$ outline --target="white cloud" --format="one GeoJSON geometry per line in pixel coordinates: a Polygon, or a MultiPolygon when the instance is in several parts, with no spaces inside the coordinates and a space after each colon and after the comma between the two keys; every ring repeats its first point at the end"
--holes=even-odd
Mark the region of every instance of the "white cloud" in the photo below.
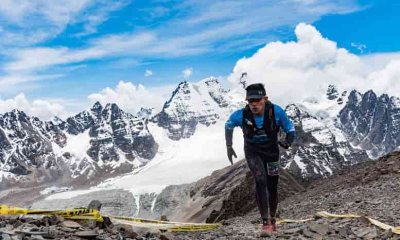
{"type": "Polygon", "coordinates": [[[45,80],[49,80],[61,77],[62,75],[58,74],[48,75],[26,74],[8,74],[10,75],[0,77],[0,93],[10,91],[8,90],[15,89],[20,89],[20,90],[16,92],[20,92],[23,88],[27,89],[27,83],[32,83],[45,80]]]}
{"type": "Polygon", "coordinates": [[[27,115],[39,117],[42,120],[48,120],[54,116],[57,116],[64,119],[70,115],[65,108],[65,101],[61,100],[49,100],[37,99],[30,102],[22,92],[13,98],[2,100],[0,98],[0,113],[2,114],[6,112],[12,111],[13,109],[17,109],[25,112],[27,115]]]}
{"type": "Polygon", "coordinates": [[[153,76],[153,71],[147,69],[146,71],[145,69],[145,73],[144,76],[147,77],[153,76]]]}
{"type": "Polygon", "coordinates": [[[61,33],[70,25],[82,24],[82,30],[78,35],[82,36],[97,32],[97,27],[109,19],[109,13],[117,10],[125,6],[131,0],[124,0],[116,2],[105,0],[59,0],[55,1],[41,0],[30,1],[18,0],[4,0],[0,2],[0,18],[4,23],[1,34],[10,38],[1,37],[0,45],[11,46],[27,46],[41,42],[52,38],[61,33]]]}
{"type": "MultiPolygon", "coordinates": [[[[280,42],[273,42],[269,43],[259,50],[252,56],[248,58],[243,58],[238,61],[235,66],[232,73],[229,77],[229,82],[237,84],[243,72],[247,73],[249,83],[261,82],[265,84],[267,93],[273,101],[283,104],[300,101],[307,97],[316,97],[325,95],[327,84],[336,84],[340,89],[345,90],[357,89],[361,91],[365,91],[372,88],[379,93],[388,93],[392,95],[399,95],[400,85],[396,82],[400,82],[400,61],[389,60],[386,66],[378,70],[372,69],[367,65],[365,59],[353,54],[349,53],[346,49],[338,48],[336,43],[323,37],[313,26],[302,23],[297,26],[295,30],[297,41],[288,42],[284,43],[280,42]]],[[[374,61],[371,57],[368,62],[374,61]]]]}
{"type": "Polygon", "coordinates": [[[392,96],[396,96],[400,97],[400,57],[399,59],[390,61],[383,69],[375,71],[369,74],[366,80],[365,85],[369,88],[380,93],[387,93],[392,96]]]}
{"type": "Polygon", "coordinates": [[[88,99],[93,103],[97,101],[104,105],[108,103],[115,103],[121,108],[125,111],[135,114],[139,111],[141,107],[148,108],[154,108],[156,112],[161,110],[165,101],[170,97],[171,92],[177,86],[163,86],[151,88],[146,88],[142,85],[134,85],[133,83],[129,82],[120,81],[115,89],[108,87],[104,89],[98,93],[94,93],[88,96],[88,99]]]}
{"type": "Polygon", "coordinates": [[[0,42],[0,45],[29,45],[46,40],[62,32],[75,16],[88,6],[90,2],[89,0],[61,0],[57,1],[37,0],[33,1],[13,0],[5,0],[0,2],[0,17],[11,26],[4,30],[5,34],[13,37],[13,42],[11,42],[6,39],[2,38],[0,42]],[[16,27],[19,31],[14,31],[16,27]]]}
{"type": "MultiPolygon", "coordinates": [[[[312,21],[327,13],[333,13],[351,9],[356,10],[357,5],[352,1],[341,1],[333,3],[329,1],[313,2],[308,1],[295,4],[289,1],[266,4],[262,1],[194,1],[188,0],[177,6],[184,17],[177,19],[173,18],[165,23],[162,28],[150,29],[145,27],[141,32],[136,31],[119,34],[107,34],[91,40],[88,45],[77,48],[57,47],[53,48],[45,47],[21,49],[7,54],[12,60],[5,67],[10,70],[40,70],[50,66],[74,63],[107,57],[124,56],[134,56],[141,59],[154,56],[168,58],[201,54],[217,50],[228,51],[252,47],[266,42],[268,38],[264,32],[284,26],[291,26],[297,23],[300,19],[307,21],[312,21]],[[228,39],[240,45],[232,48],[228,39]],[[277,14],[279,14],[279,21],[270,20],[277,14]],[[248,44],[249,38],[248,34],[252,34],[251,44],[248,44]],[[183,29],[178,33],[170,30],[177,29],[183,29]],[[283,11],[287,12],[283,17],[280,13],[283,11]]],[[[77,0],[68,4],[63,1],[41,1],[40,8],[33,4],[25,7],[29,9],[38,9],[40,15],[47,15],[53,25],[61,25],[63,29],[68,23],[84,22],[88,24],[82,34],[96,32],[93,28],[107,19],[108,13],[116,10],[126,5],[127,1],[118,4],[107,1],[100,1],[101,5],[93,14],[80,14],[83,10],[92,9],[93,1],[89,0],[77,0]]],[[[16,8],[13,19],[25,18],[33,11],[23,11],[16,8]]],[[[39,29],[30,27],[29,29],[39,29]]]]}
{"type": "Polygon", "coordinates": [[[85,14],[74,20],[74,22],[82,22],[84,23],[82,31],[76,34],[77,37],[86,36],[97,32],[97,27],[108,20],[110,13],[120,9],[127,5],[131,1],[129,0],[112,1],[106,0],[97,0],[94,8],[85,11],[85,14]]]}
{"type": "Polygon", "coordinates": [[[185,80],[187,80],[193,73],[193,69],[194,68],[190,67],[188,68],[187,68],[182,71],[182,75],[185,80]]]}

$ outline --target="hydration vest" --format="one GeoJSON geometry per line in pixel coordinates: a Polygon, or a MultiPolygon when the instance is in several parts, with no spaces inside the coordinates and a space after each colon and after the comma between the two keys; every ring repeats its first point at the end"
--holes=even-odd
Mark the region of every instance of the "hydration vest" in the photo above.
{"type": "Polygon", "coordinates": [[[243,113],[243,119],[242,128],[245,139],[252,139],[256,135],[266,135],[274,142],[278,142],[278,137],[279,127],[276,123],[275,119],[274,106],[270,101],[267,101],[265,105],[264,114],[264,119],[262,128],[258,128],[255,122],[254,116],[248,104],[245,107],[243,113]]]}

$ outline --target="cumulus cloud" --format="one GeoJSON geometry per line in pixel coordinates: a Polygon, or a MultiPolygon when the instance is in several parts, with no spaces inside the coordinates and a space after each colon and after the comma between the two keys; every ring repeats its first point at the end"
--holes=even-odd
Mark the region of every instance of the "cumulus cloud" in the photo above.
{"type": "Polygon", "coordinates": [[[13,109],[17,109],[25,112],[27,115],[39,117],[42,120],[48,120],[55,116],[64,119],[71,115],[69,114],[65,108],[65,102],[62,100],[47,100],[37,99],[30,102],[22,92],[13,98],[2,100],[0,98],[0,113],[2,114],[6,112],[12,111],[13,109]]]}
{"type": "Polygon", "coordinates": [[[145,77],[149,77],[153,75],[153,71],[150,70],[146,70],[144,75],[145,77]]]}
{"type": "Polygon", "coordinates": [[[120,81],[114,89],[109,87],[105,88],[98,93],[94,93],[88,96],[89,100],[93,103],[99,101],[103,105],[110,103],[115,103],[125,111],[135,114],[139,111],[141,107],[148,108],[153,108],[157,111],[160,111],[163,106],[164,102],[168,99],[172,91],[176,86],[164,86],[149,88],[145,88],[142,84],[134,85],[133,83],[129,82],[120,81]]]}
{"type": "Polygon", "coordinates": [[[182,71],[182,75],[185,80],[187,80],[193,73],[193,68],[189,67],[190,68],[187,68],[182,71]]]}
{"type": "MultiPolygon", "coordinates": [[[[386,92],[397,96],[400,89],[399,84],[395,83],[395,79],[399,79],[399,62],[392,60],[382,69],[374,71],[366,65],[366,61],[362,58],[356,55],[349,53],[346,49],[338,48],[335,42],[325,38],[319,33],[315,27],[302,23],[297,25],[295,32],[298,41],[282,42],[272,42],[267,44],[252,56],[248,58],[243,58],[238,61],[228,79],[232,83],[238,84],[241,75],[246,71],[248,84],[257,82],[261,82],[265,84],[268,95],[274,100],[284,104],[292,102],[300,101],[308,97],[316,97],[324,95],[328,84],[334,84],[343,90],[348,90],[357,89],[361,91],[365,91],[374,86],[374,90],[379,93],[386,92]],[[399,86],[396,91],[393,87],[394,86],[399,86]]],[[[367,61],[371,62],[371,58],[367,61]]]]}
{"type": "Polygon", "coordinates": [[[370,88],[381,93],[389,93],[387,94],[400,97],[400,57],[399,59],[390,61],[383,69],[375,71],[369,74],[366,80],[365,85],[370,88]]]}

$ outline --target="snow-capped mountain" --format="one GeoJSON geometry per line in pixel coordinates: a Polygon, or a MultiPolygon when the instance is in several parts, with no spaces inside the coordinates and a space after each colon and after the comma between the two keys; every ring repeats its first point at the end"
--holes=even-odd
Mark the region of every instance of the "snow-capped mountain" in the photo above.
{"type": "Polygon", "coordinates": [[[37,118],[31,118],[21,111],[17,110],[13,110],[13,111],[0,115],[0,164],[2,171],[9,174],[22,175],[30,174],[32,171],[31,167],[38,167],[49,168],[55,164],[56,164],[56,157],[52,150],[52,141],[56,142],[61,145],[65,143],[65,139],[56,129],[52,129],[53,125],[44,123],[37,118]]]}
{"type": "Polygon", "coordinates": [[[340,111],[339,118],[341,124],[341,128],[345,131],[349,139],[353,145],[366,150],[371,157],[376,158],[392,151],[399,147],[400,143],[400,98],[394,96],[390,97],[386,94],[379,95],[379,97],[371,90],[363,94],[354,90],[350,94],[347,102],[343,109],[340,111]]]}
{"type": "MultiPolygon", "coordinates": [[[[62,183],[74,182],[81,184],[92,185],[103,179],[126,173],[135,175],[135,183],[141,177],[153,177],[152,170],[157,170],[157,176],[152,182],[152,186],[162,186],[167,182],[158,175],[168,172],[170,177],[183,171],[192,172],[181,168],[196,166],[197,170],[188,177],[184,175],[170,182],[174,184],[187,183],[212,172],[213,168],[227,164],[223,132],[223,125],[230,113],[237,108],[244,106],[244,89],[242,85],[229,91],[225,90],[216,78],[210,77],[195,83],[183,82],[178,85],[159,113],[154,113],[153,109],[142,109],[135,115],[124,112],[115,104],[108,104],[104,107],[99,103],[95,103],[93,107],[63,121],[58,118],[45,122],[17,111],[0,115],[0,141],[2,142],[0,150],[1,184],[9,177],[32,176],[42,182],[47,182],[51,179],[63,178],[62,183]],[[204,150],[197,151],[206,145],[210,153],[203,156],[204,150]],[[200,156],[194,157],[198,151],[200,156]],[[204,141],[213,145],[208,146],[204,141]],[[147,164],[155,160],[154,164],[147,164]]],[[[299,104],[291,104],[285,109],[294,122],[299,136],[290,151],[283,152],[282,159],[283,167],[300,177],[311,178],[329,175],[347,165],[350,165],[369,158],[362,148],[352,146],[347,140],[347,133],[353,139],[358,139],[358,131],[350,132],[351,121],[359,120],[357,116],[345,123],[341,117],[346,111],[348,116],[354,116],[350,112],[358,109],[349,107],[353,101],[354,93],[340,92],[335,86],[330,85],[323,99],[307,99],[299,104]],[[337,121],[340,112],[340,122],[337,121]],[[344,105],[348,96],[349,101],[344,105]]],[[[382,118],[375,122],[390,121],[394,126],[399,120],[399,114],[395,110],[398,102],[393,98],[388,100],[393,111],[390,118],[382,118]]],[[[236,129],[236,142],[242,142],[240,129],[236,129]]],[[[235,143],[236,151],[240,150],[240,144],[235,143]]],[[[121,184],[126,186],[126,181],[120,180],[121,184]]],[[[129,190],[136,186],[123,187],[129,190]]]]}
{"type": "Polygon", "coordinates": [[[122,173],[129,172],[133,169],[143,165],[153,157],[157,151],[158,146],[147,128],[147,119],[123,112],[116,104],[107,104],[104,108],[98,101],[92,108],[66,120],[56,119],[46,122],[42,121],[35,117],[29,117],[23,112],[16,110],[0,115],[0,177],[2,185],[26,175],[32,182],[45,182],[57,180],[69,182],[75,179],[92,179],[96,177],[102,178],[122,173]]]}
{"type": "Polygon", "coordinates": [[[214,124],[223,116],[227,115],[230,104],[233,102],[227,91],[222,88],[217,78],[210,77],[197,83],[192,83],[185,81],[180,83],[173,93],[170,99],[166,101],[161,112],[156,115],[153,119],[153,121],[158,123],[158,125],[168,130],[168,136],[174,140],[179,140],[182,138],[188,138],[194,134],[197,125],[200,124],[207,126],[214,124]]]}
{"type": "MultiPolygon", "coordinates": [[[[196,83],[181,82],[166,103],[160,113],[156,113],[151,109],[141,109],[135,116],[124,112],[114,104],[108,104],[104,107],[97,102],[92,108],[66,120],[57,119],[47,122],[43,122],[36,118],[30,118],[22,113],[16,111],[2,115],[0,119],[2,148],[1,152],[2,176],[12,175],[24,166],[26,171],[20,171],[30,177],[30,171],[35,172],[36,176],[49,176],[43,182],[65,173],[72,177],[64,179],[64,186],[55,182],[45,187],[70,186],[73,181],[83,181],[88,185],[96,185],[96,175],[107,179],[86,192],[70,192],[53,195],[48,200],[54,201],[84,194],[89,197],[91,192],[113,189],[119,189],[130,192],[137,208],[132,209],[132,216],[153,217],[162,212],[174,211],[178,198],[183,198],[191,195],[187,188],[174,187],[170,185],[189,184],[228,165],[224,140],[224,123],[231,112],[244,105],[244,89],[242,85],[229,91],[224,90],[216,78],[208,78],[196,83]],[[35,159],[30,155],[23,158],[5,158],[14,151],[16,157],[31,142],[30,150],[37,154],[35,159]],[[46,165],[50,170],[42,171],[46,165]],[[10,136],[14,136],[15,140],[10,141],[10,136]],[[22,127],[30,130],[18,130],[22,127]],[[10,168],[17,169],[11,173],[10,168]],[[25,144],[14,145],[21,142],[25,144]],[[30,137],[26,138],[27,132],[30,137]]],[[[355,147],[348,142],[348,136],[355,139],[358,135],[357,129],[349,136],[350,122],[363,119],[357,114],[345,123],[341,118],[344,113],[352,117],[358,110],[349,106],[364,106],[357,94],[339,91],[336,87],[331,85],[324,96],[317,98],[310,98],[298,103],[288,105],[285,110],[294,123],[297,131],[298,138],[289,151],[282,150],[282,166],[299,178],[314,178],[329,175],[345,166],[368,160],[368,156],[362,145],[355,147]],[[354,97],[358,102],[352,105],[354,97]]],[[[241,130],[237,128],[234,134],[234,146],[240,159],[243,159],[241,130]]],[[[390,118],[382,118],[391,122],[393,126],[397,126],[400,116],[393,111],[390,118]]],[[[390,101],[393,110],[397,103],[394,98],[390,101]]],[[[108,195],[110,202],[114,198],[108,195]]]]}
{"type": "Polygon", "coordinates": [[[341,169],[345,166],[356,164],[361,161],[365,161],[369,159],[365,151],[353,148],[347,140],[343,131],[338,128],[334,125],[327,122],[317,116],[310,114],[304,106],[292,104],[286,107],[286,111],[288,115],[293,121],[296,129],[297,137],[296,141],[289,152],[283,152],[281,159],[284,167],[294,174],[304,178],[313,178],[323,176],[329,176],[334,172],[341,169]]]}
{"type": "Polygon", "coordinates": [[[87,155],[92,159],[98,162],[118,161],[124,159],[132,161],[137,157],[147,159],[153,158],[157,150],[157,146],[147,128],[145,119],[122,111],[116,104],[108,104],[103,108],[99,102],[96,102],[90,110],[82,112],[75,116],[67,119],[65,123],[58,125],[69,134],[76,135],[88,132],[90,139],[90,147],[87,151],[87,155]]]}

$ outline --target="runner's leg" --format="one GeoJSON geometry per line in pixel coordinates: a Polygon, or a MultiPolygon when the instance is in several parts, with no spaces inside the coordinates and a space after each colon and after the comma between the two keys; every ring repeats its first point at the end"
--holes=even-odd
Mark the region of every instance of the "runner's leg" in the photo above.
{"type": "Polygon", "coordinates": [[[247,163],[255,179],[256,189],[256,201],[263,221],[268,221],[269,216],[268,211],[269,206],[267,186],[267,176],[266,169],[263,162],[261,157],[257,154],[252,153],[245,151],[247,163]]]}

